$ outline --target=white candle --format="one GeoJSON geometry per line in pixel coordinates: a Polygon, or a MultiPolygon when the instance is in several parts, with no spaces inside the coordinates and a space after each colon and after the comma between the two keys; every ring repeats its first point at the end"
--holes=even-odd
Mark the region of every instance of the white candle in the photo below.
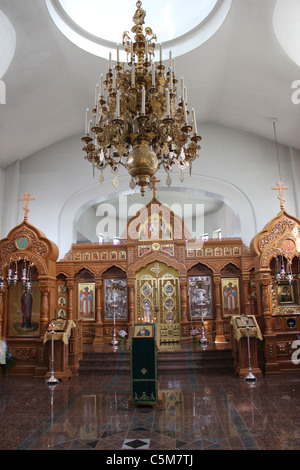
{"type": "Polygon", "coordinates": [[[187,112],[185,100],[183,100],[183,104],[184,120],[187,125],[188,120],[187,117],[187,112]]]}
{"type": "Polygon", "coordinates": [[[160,62],[162,62],[162,44],[160,44],[160,62]]]}
{"type": "Polygon", "coordinates": [[[193,129],[194,135],[197,135],[197,130],[196,117],[194,108],[192,109],[193,121],[193,129]]]}
{"type": "Polygon", "coordinates": [[[89,108],[86,109],[86,113],[85,128],[85,133],[88,134],[88,129],[89,113],[89,108]]]}
{"type": "Polygon", "coordinates": [[[167,116],[170,116],[170,93],[168,87],[166,90],[166,100],[167,110],[166,112],[167,116]]]}
{"type": "Polygon", "coordinates": [[[95,88],[95,104],[97,104],[98,97],[99,91],[98,93],[99,86],[98,82],[95,88]]]}
{"type": "Polygon", "coordinates": [[[146,62],[148,59],[148,39],[146,39],[145,42],[145,48],[146,62]]]}
{"type": "Polygon", "coordinates": [[[119,63],[119,44],[117,44],[117,63],[119,63]]]}
{"type": "Polygon", "coordinates": [[[142,106],[141,113],[144,114],[145,114],[145,87],[142,87],[142,106]]]}
{"type": "Polygon", "coordinates": [[[155,85],[155,65],[153,62],[152,67],[152,86],[154,89],[155,85]]]}
{"type": "Polygon", "coordinates": [[[169,67],[169,88],[171,92],[173,88],[173,82],[172,71],[172,67],[169,67]]]}
{"type": "Polygon", "coordinates": [[[184,99],[187,105],[187,100],[188,102],[187,97],[187,88],[185,85],[184,90],[184,99]]]}
{"type": "Polygon", "coordinates": [[[103,88],[103,76],[101,73],[100,82],[100,94],[103,98],[104,95],[103,88]]]}
{"type": "Polygon", "coordinates": [[[169,51],[169,67],[172,67],[172,53],[173,52],[169,51]]]}
{"type": "Polygon", "coordinates": [[[182,76],[181,81],[181,94],[183,100],[184,98],[184,79],[182,76]]]}
{"type": "Polygon", "coordinates": [[[109,54],[109,70],[113,69],[112,68],[112,65],[111,52],[109,54]]]}
{"type": "Polygon", "coordinates": [[[99,94],[97,99],[96,108],[96,113],[95,122],[97,126],[99,115],[99,106],[100,94],[99,94]]]}
{"type": "Polygon", "coordinates": [[[172,63],[172,67],[174,75],[175,75],[175,61],[173,58],[172,63]]]}
{"type": "Polygon", "coordinates": [[[120,92],[121,91],[117,90],[116,101],[116,117],[119,118],[120,116],[120,92]]]}
{"type": "Polygon", "coordinates": [[[133,44],[131,40],[131,47],[130,45],[131,55],[131,59],[133,62],[133,44]]]}
{"type": "Polygon", "coordinates": [[[135,63],[132,63],[131,78],[131,84],[133,88],[135,85],[135,63]]]}
{"type": "Polygon", "coordinates": [[[113,73],[113,81],[112,85],[113,89],[116,89],[116,69],[114,66],[113,73]]]}

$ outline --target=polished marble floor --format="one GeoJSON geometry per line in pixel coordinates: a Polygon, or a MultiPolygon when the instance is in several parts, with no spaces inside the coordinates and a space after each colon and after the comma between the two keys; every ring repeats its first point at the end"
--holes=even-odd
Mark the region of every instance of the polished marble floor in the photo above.
{"type": "Polygon", "coordinates": [[[231,374],[213,374],[191,369],[177,373],[163,372],[159,374],[159,383],[163,398],[161,407],[133,407],[129,406],[130,390],[130,374],[113,371],[104,375],[77,376],[54,386],[47,385],[44,380],[10,376],[0,378],[0,450],[99,450],[114,451],[123,449],[136,450],[149,449],[153,451],[170,450],[180,452],[190,450],[300,450],[300,373],[290,373],[278,376],[274,375],[258,379],[253,386],[231,374]]]}

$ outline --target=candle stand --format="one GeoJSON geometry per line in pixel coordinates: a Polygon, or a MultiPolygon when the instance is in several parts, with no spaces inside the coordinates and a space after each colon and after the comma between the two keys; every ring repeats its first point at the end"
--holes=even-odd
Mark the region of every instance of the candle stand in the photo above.
{"type": "Polygon", "coordinates": [[[245,376],[244,380],[252,383],[256,381],[257,379],[257,377],[252,373],[251,358],[250,346],[249,331],[249,322],[247,318],[246,322],[247,338],[248,355],[249,367],[249,373],[245,376]]]}
{"type": "Polygon", "coordinates": [[[51,375],[49,379],[45,382],[49,385],[55,385],[59,383],[59,379],[55,378],[54,373],[54,336],[55,324],[53,323],[50,324],[51,332],[51,375]]]}

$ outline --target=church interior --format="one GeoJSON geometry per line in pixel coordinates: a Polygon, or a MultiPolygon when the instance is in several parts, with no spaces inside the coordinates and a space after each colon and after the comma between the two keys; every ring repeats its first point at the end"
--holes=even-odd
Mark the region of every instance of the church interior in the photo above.
{"type": "Polygon", "coordinates": [[[185,455],[191,465],[199,450],[300,450],[300,83],[299,2],[295,0],[186,0],[186,12],[179,0],[121,0],[108,3],[101,0],[0,0],[0,384],[0,450],[102,450],[109,458],[116,451],[151,450],[153,457],[163,450],[185,455]]]}

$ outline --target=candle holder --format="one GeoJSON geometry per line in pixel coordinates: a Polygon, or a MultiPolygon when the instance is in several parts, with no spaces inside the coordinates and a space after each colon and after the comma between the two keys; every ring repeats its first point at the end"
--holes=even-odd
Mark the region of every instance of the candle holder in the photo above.
{"type": "Polygon", "coordinates": [[[209,341],[206,337],[205,334],[204,317],[203,308],[205,304],[200,304],[201,311],[202,325],[202,336],[199,341],[200,345],[203,347],[207,347],[208,343],[209,345],[209,341]]]}
{"type": "Polygon", "coordinates": [[[59,381],[54,375],[54,336],[55,324],[53,323],[50,324],[51,332],[51,375],[49,379],[45,382],[49,385],[55,385],[59,383],[59,381]]]}
{"type": "Polygon", "coordinates": [[[113,338],[110,344],[112,345],[114,349],[117,349],[118,345],[118,340],[116,338],[116,326],[115,315],[115,311],[117,307],[117,306],[115,303],[113,306],[112,304],[113,310],[113,317],[114,323],[113,334],[113,338]]]}
{"type": "Polygon", "coordinates": [[[257,377],[252,373],[251,358],[250,344],[249,331],[250,327],[249,326],[249,322],[250,321],[246,320],[247,339],[248,354],[249,368],[249,372],[245,378],[243,379],[249,383],[254,383],[257,379],[257,377]]]}

